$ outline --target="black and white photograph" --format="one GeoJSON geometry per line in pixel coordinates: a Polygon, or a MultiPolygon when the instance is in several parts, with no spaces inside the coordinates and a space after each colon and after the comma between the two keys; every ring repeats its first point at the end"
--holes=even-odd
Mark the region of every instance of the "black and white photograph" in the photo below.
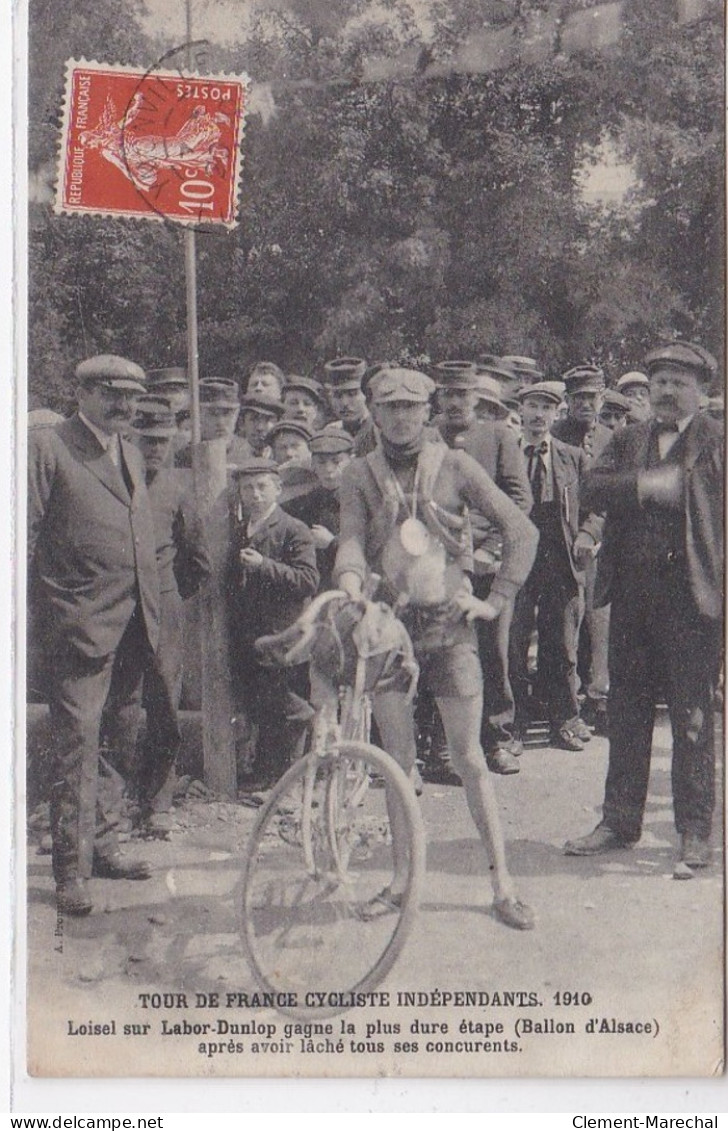
{"type": "Polygon", "coordinates": [[[78,0],[28,0],[27,22],[27,178],[22,178],[25,338],[16,385],[16,554],[21,565],[14,665],[19,691],[15,800],[18,817],[21,1057],[29,1078],[722,1078],[725,1066],[724,670],[725,290],[724,7],[714,0],[78,0]]]}

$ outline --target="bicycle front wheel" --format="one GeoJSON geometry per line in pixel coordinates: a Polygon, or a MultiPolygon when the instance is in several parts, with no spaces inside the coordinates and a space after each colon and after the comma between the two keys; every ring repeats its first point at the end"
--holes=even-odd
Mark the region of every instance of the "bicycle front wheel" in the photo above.
{"type": "Polygon", "coordinates": [[[425,838],[419,808],[411,783],[394,759],[371,744],[343,741],[337,751],[322,757],[310,754],[296,763],[276,785],[253,830],[243,879],[241,932],[251,968],[262,991],[275,994],[279,1007],[295,1016],[329,1016],[357,1004],[355,996],[377,987],[392,967],[405,943],[416,913],[425,865],[425,838]]]}

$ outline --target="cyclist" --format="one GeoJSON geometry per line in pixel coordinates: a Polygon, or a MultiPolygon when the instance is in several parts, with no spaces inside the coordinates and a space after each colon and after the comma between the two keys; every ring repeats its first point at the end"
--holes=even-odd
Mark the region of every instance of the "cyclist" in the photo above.
{"type": "MultiPolygon", "coordinates": [[[[454,768],[463,781],[469,808],[492,866],[495,913],[507,926],[527,930],[534,926],[534,912],[518,898],[508,870],[496,799],[480,743],[483,685],[473,619],[494,620],[525,580],[533,562],[538,534],[528,519],[468,454],[428,440],[426,432],[434,383],[422,372],[403,368],[383,368],[370,382],[372,411],[380,433],[377,449],[345,468],[341,490],[340,544],[335,568],[336,584],[357,601],[371,572],[382,575],[384,595],[408,628],[424,679],[437,700],[454,768]],[[486,601],[473,597],[470,579],[472,556],[468,511],[470,507],[494,523],[503,537],[503,563],[486,601]]],[[[392,691],[375,695],[373,706],[384,748],[394,753],[405,771],[411,773],[416,757],[412,704],[404,693],[392,691]]],[[[405,879],[398,890],[396,875],[379,900],[398,906],[405,879]]]]}

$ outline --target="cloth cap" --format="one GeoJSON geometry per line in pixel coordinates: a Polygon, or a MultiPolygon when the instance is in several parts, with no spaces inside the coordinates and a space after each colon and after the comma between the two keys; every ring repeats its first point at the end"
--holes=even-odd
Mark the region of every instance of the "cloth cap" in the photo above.
{"type": "Polygon", "coordinates": [[[433,375],[438,388],[451,389],[474,389],[478,387],[478,380],[475,363],[470,361],[454,360],[441,362],[433,367],[433,375]]]}
{"type": "Polygon", "coordinates": [[[237,408],[240,402],[238,385],[234,380],[219,378],[211,378],[200,381],[199,386],[199,394],[200,404],[217,405],[222,407],[237,408]]]}
{"type": "Polygon", "coordinates": [[[54,425],[61,422],[64,418],[62,415],[46,407],[39,407],[28,412],[28,428],[45,427],[54,425]]]}
{"type": "Polygon", "coordinates": [[[717,363],[715,358],[703,347],[697,344],[679,341],[671,344],[659,347],[647,354],[643,363],[649,376],[657,369],[664,367],[671,367],[690,370],[695,373],[701,380],[712,380],[717,371],[717,363]]]}
{"type": "Polygon", "coordinates": [[[519,391],[518,398],[521,403],[528,397],[534,395],[540,395],[550,400],[557,405],[562,402],[564,391],[564,383],[557,381],[547,381],[535,382],[534,384],[526,386],[519,391]]]}
{"type": "Polygon", "coordinates": [[[296,434],[303,438],[307,443],[311,440],[312,434],[311,430],[302,423],[298,421],[287,419],[282,419],[272,427],[267,436],[267,442],[270,443],[279,435],[287,432],[296,434]]]}
{"type": "Polygon", "coordinates": [[[278,466],[273,460],[262,458],[250,458],[234,464],[227,464],[227,470],[235,477],[240,477],[270,473],[279,476],[279,471],[278,466]]]}
{"type": "Polygon", "coordinates": [[[371,399],[374,404],[379,404],[403,401],[414,403],[427,403],[435,389],[435,383],[425,374],[419,371],[405,368],[384,368],[374,375],[370,383],[370,391],[371,399]]]}
{"type": "Polygon", "coordinates": [[[476,364],[476,372],[478,376],[487,375],[499,381],[518,381],[523,384],[523,375],[517,371],[515,367],[501,358],[494,358],[492,362],[481,361],[476,364]]]}
{"type": "Polygon", "coordinates": [[[517,376],[521,378],[524,384],[528,382],[531,383],[540,381],[544,378],[544,373],[539,367],[535,359],[518,355],[504,355],[500,358],[500,362],[505,364],[513,370],[517,376]]]}
{"type": "Polygon", "coordinates": [[[625,396],[615,389],[607,389],[604,395],[603,404],[603,408],[621,409],[627,412],[632,408],[632,402],[625,396]]]}
{"type": "Polygon", "coordinates": [[[147,385],[148,389],[153,390],[166,387],[182,387],[187,389],[188,385],[187,375],[184,367],[167,367],[148,371],[147,376],[147,385]]]}
{"type": "Polygon", "coordinates": [[[638,385],[647,388],[649,387],[649,379],[646,374],[640,371],[630,371],[619,378],[616,384],[617,391],[630,386],[638,385]]]}
{"type": "Polygon", "coordinates": [[[355,357],[340,357],[325,363],[324,368],[326,375],[326,383],[339,389],[354,388],[361,388],[361,383],[367,368],[365,359],[355,357]]]}
{"type": "Polygon", "coordinates": [[[303,376],[293,375],[286,376],[286,383],[283,390],[283,395],[290,390],[300,390],[306,392],[321,405],[325,405],[326,401],[324,390],[320,382],[303,376]]]}
{"type": "Polygon", "coordinates": [[[602,368],[588,364],[575,366],[564,373],[562,379],[568,393],[591,392],[599,393],[605,391],[606,383],[602,368]]]}
{"type": "Polygon", "coordinates": [[[282,402],[269,397],[265,397],[261,394],[247,394],[241,398],[240,403],[241,411],[244,415],[247,411],[252,411],[279,419],[283,416],[284,408],[282,402]]]}
{"type": "Polygon", "coordinates": [[[111,354],[102,354],[82,361],[76,366],[75,375],[77,380],[84,385],[100,384],[106,387],[144,392],[146,388],[146,378],[144,370],[137,364],[120,356],[111,354]]]}
{"type": "Polygon", "coordinates": [[[139,400],[135,417],[132,423],[133,430],[140,434],[155,437],[170,437],[177,434],[177,428],[175,416],[168,401],[160,397],[144,396],[139,400]]]}
{"type": "Polygon", "coordinates": [[[332,425],[314,434],[309,444],[310,449],[313,454],[327,454],[350,453],[353,449],[353,438],[343,428],[332,425]]]}
{"type": "Polygon", "coordinates": [[[501,395],[500,385],[496,379],[485,373],[482,373],[477,376],[478,382],[477,391],[478,399],[496,407],[499,411],[500,416],[504,418],[508,416],[508,408],[504,405],[501,395]]]}

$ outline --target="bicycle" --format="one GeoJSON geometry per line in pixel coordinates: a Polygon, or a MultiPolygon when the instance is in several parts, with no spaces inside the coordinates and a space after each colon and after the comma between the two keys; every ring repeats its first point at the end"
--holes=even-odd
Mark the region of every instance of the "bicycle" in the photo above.
{"type": "Polygon", "coordinates": [[[344,592],[334,591],[320,595],[288,631],[256,642],[256,649],[270,663],[292,664],[310,660],[311,682],[318,701],[309,750],[280,778],[258,816],[249,842],[240,903],[242,938],[253,975],[263,992],[275,995],[277,1008],[295,1017],[328,1017],[357,1004],[357,996],[376,989],[395,963],[414,924],[425,867],[425,833],[413,786],[394,758],[369,742],[372,691],[415,684],[417,669],[406,632],[387,607],[370,602],[352,603],[344,592]],[[398,891],[392,891],[396,863],[398,891]]]}

